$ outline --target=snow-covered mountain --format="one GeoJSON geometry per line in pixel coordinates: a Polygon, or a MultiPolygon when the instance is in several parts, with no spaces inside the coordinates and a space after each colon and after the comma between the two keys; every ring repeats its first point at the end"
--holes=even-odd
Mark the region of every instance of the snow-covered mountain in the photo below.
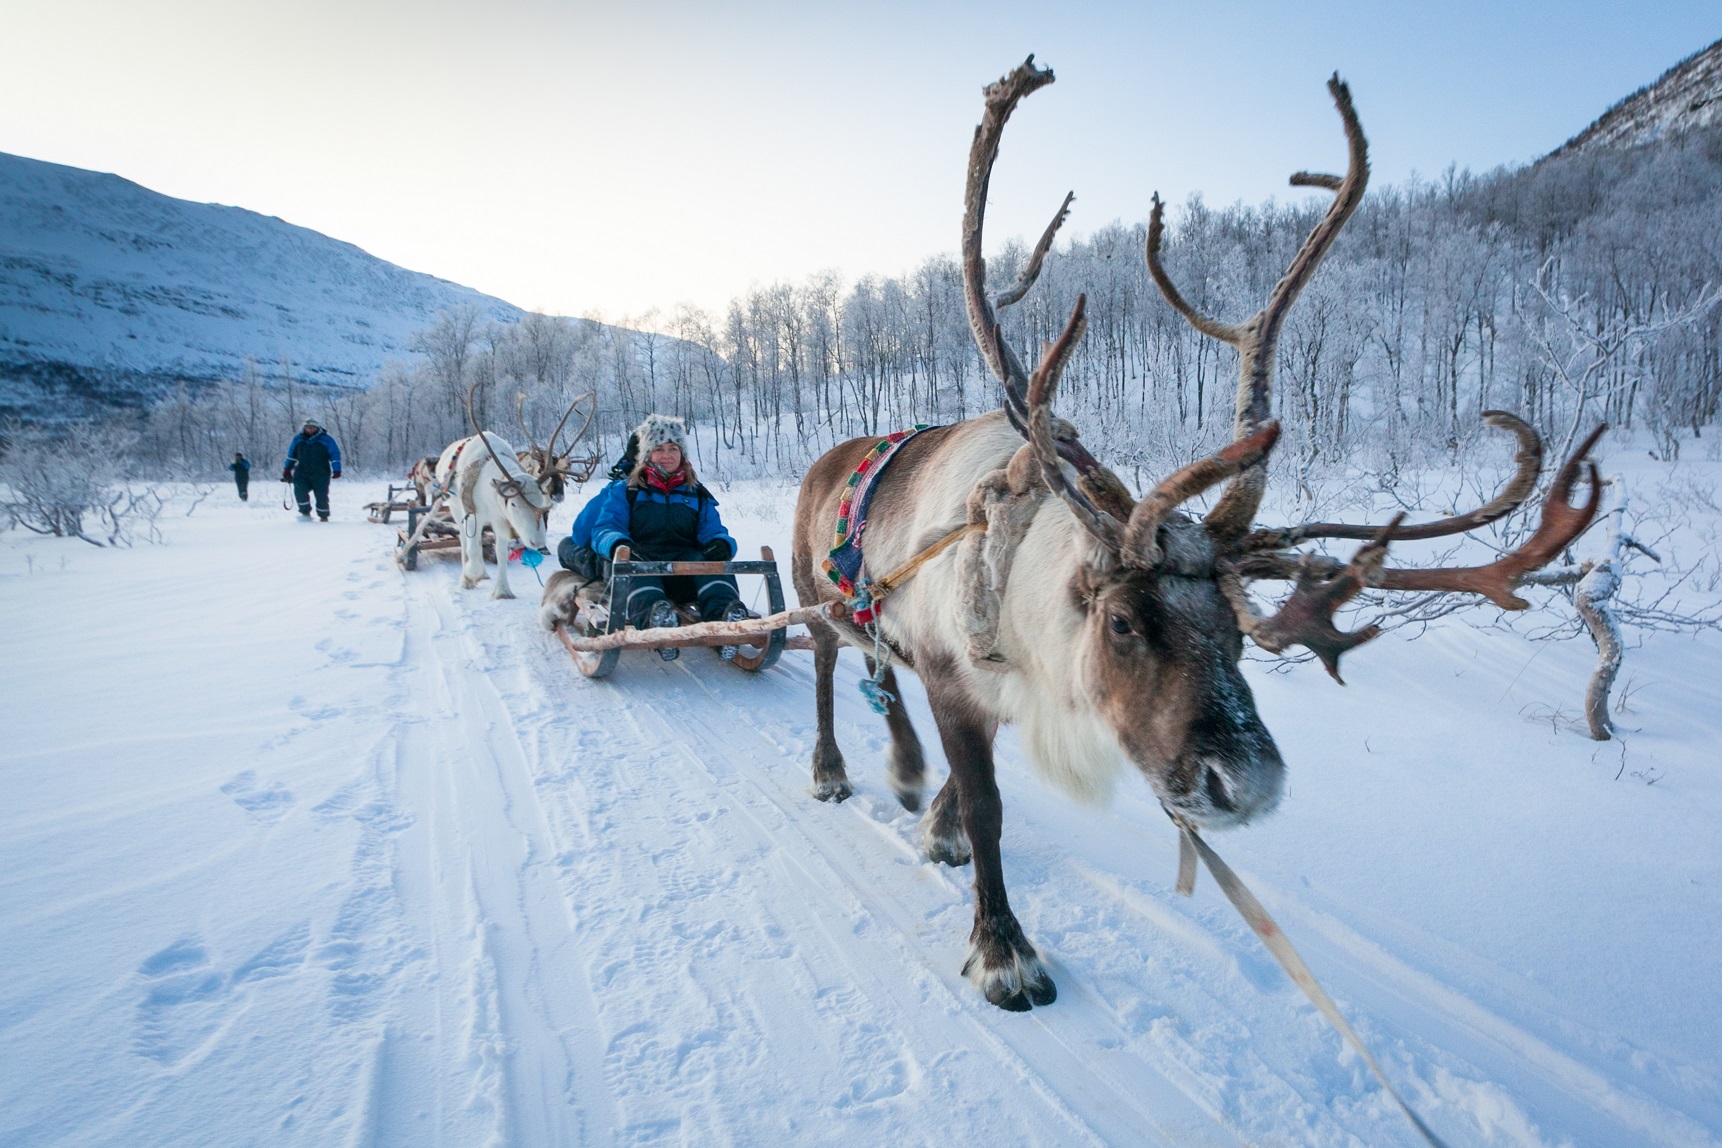
{"type": "Polygon", "coordinates": [[[475,304],[501,321],[520,317],[513,305],[433,276],[409,271],[328,236],[241,208],[188,202],[151,191],[120,177],[0,153],[0,410],[37,418],[75,417],[109,407],[145,403],[178,383],[239,378],[249,357],[271,372],[285,359],[296,380],[328,385],[364,385],[388,358],[404,356],[409,337],[447,307],[475,304]]]}
{"type": "Polygon", "coordinates": [[[1657,81],[1636,91],[1607,110],[1602,116],[1552,154],[1565,155],[1601,148],[1635,147],[1677,137],[1701,128],[1722,123],[1722,39],[1668,69],[1657,81]]]}

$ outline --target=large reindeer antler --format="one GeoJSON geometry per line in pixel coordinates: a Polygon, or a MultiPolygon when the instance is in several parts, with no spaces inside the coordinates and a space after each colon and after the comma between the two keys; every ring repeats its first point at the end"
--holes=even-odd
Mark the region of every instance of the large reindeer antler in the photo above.
{"type": "Polygon", "coordinates": [[[1600,475],[1588,455],[1605,428],[1600,426],[1561,467],[1543,507],[1541,524],[1529,540],[1491,564],[1468,568],[1394,569],[1385,566],[1388,543],[1459,535],[1502,518],[1519,507],[1537,486],[1543,455],[1541,439],[1529,425],[1507,412],[1485,411],[1485,423],[1510,432],[1519,440],[1515,475],[1492,500],[1475,510],[1407,528],[1401,515],[1384,526],[1314,523],[1283,529],[1252,529],[1266,487],[1266,460],[1281,431],[1270,416],[1277,341],[1291,306],[1362,201],[1369,180],[1368,145],[1348,87],[1335,73],[1327,83],[1349,143],[1346,176],[1297,172],[1290,185],[1328,189],[1335,199],[1298,251],[1260,312],[1240,324],[1226,324],[1200,312],[1183,297],[1161,263],[1165,204],[1154,195],[1145,253],[1149,273],[1170,305],[1199,332],[1238,348],[1240,369],[1233,444],[1168,476],[1138,502],[1077,440],[1076,429],[1050,412],[1060,377],[1086,327],[1086,299],[1080,295],[1061,336],[1046,348],[1031,378],[1003,336],[995,310],[1019,301],[1034,282],[1074,196],[1068,194],[1011,290],[988,298],[982,244],[986,196],[1005,121],[1023,98],[1054,80],[1051,70],[1034,68],[1033,57],[986,90],[984,119],[976,130],[969,161],[962,243],[965,295],[972,334],[991,371],[1004,384],[1006,414],[1031,445],[1046,481],[1083,525],[1115,558],[1133,567],[1152,569],[1162,558],[1158,533],[1179,505],[1223,480],[1230,484],[1203,523],[1218,548],[1218,574],[1243,631],[1271,653],[1302,644],[1317,654],[1337,681],[1339,656],[1380,632],[1373,625],[1348,633],[1334,628],[1334,613],[1366,587],[1476,593],[1509,610],[1529,605],[1513,592],[1527,574],[1548,562],[1589,527],[1600,501],[1600,475]],[[1249,600],[1246,581],[1294,580],[1294,590],[1272,616],[1262,616],[1249,600]],[[1299,543],[1318,538],[1367,539],[1349,562],[1289,552],[1299,543]],[[1581,475],[1592,484],[1588,501],[1576,507],[1571,498],[1581,475]],[[1065,462],[1078,472],[1075,483],[1068,479],[1065,462]]]}
{"type": "MultiPolygon", "coordinates": [[[[1348,169],[1344,178],[1300,171],[1289,179],[1293,187],[1322,187],[1335,193],[1334,202],[1308,237],[1273,290],[1267,304],[1254,316],[1241,324],[1224,324],[1198,312],[1178,291],[1161,263],[1160,252],[1164,234],[1164,204],[1155,193],[1146,244],[1146,259],[1151,276],[1170,305],[1202,333],[1236,347],[1240,358],[1240,378],[1233,437],[1242,440],[1263,425],[1270,416],[1275,352],[1279,334],[1291,306],[1363,198],[1369,175],[1367,143],[1347,86],[1335,72],[1327,86],[1344,124],[1349,150],[1348,169]]],[[[1240,536],[1251,527],[1266,485],[1265,459],[1248,466],[1234,479],[1206,519],[1210,530],[1221,539],[1240,536]]]]}
{"type": "MultiPolygon", "coordinates": [[[[1487,567],[1396,570],[1385,566],[1388,543],[1459,535],[1500,519],[1519,507],[1537,486],[1543,455],[1541,439],[1529,425],[1504,411],[1486,411],[1484,421],[1517,436],[1516,474],[1491,501],[1472,511],[1408,528],[1400,515],[1384,526],[1313,523],[1287,529],[1251,529],[1266,486],[1265,449],[1241,467],[1204,523],[1222,549],[1221,579],[1243,630],[1264,649],[1278,653],[1297,643],[1315,652],[1337,681],[1339,656],[1380,632],[1374,624],[1349,633],[1334,628],[1334,612],[1365,588],[1475,592],[1510,610],[1528,606],[1512,592],[1525,575],[1549,561],[1588,527],[1600,500],[1600,478],[1588,455],[1605,428],[1599,427],[1563,465],[1545,502],[1541,526],[1527,542],[1487,567]],[[1294,580],[1293,592],[1270,617],[1257,613],[1243,586],[1247,579],[1294,580]],[[1369,539],[1349,562],[1286,552],[1301,542],[1318,538],[1369,539]],[[1591,497],[1583,507],[1570,504],[1581,472],[1592,480],[1591,497]]],[[[1293,186],[1327,188],[1336,199],[1301,247],[1262,310],[1242,324],[1225,324],[1199,312],[1180,294],[1160,261],[1164,234],[1164,203],[1155,195],[1146,246],[1147,268],[1165,298],[1196,330],[1238,348],[1241,364],[1233,449],[1242,447],[1269,423],[1275,350],[1288,310],[1363,198],[1369,176],[1367,143],[1347,85],[1335,74],[1327,84],[1344,126],[1350,155],[1345,177],[1300,172],[1290,178],[1293,186]]],[[[1150,558],[1154,552],[1138,541],[1137,553],[1150,558]]]]}

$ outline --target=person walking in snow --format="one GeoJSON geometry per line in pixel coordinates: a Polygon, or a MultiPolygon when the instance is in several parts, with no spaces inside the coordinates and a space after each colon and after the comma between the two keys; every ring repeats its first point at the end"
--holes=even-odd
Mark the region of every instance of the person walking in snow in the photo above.
{"type": "Polygon", "coordinates": [[[314,419],[307,419],[300,433],[295,436],[289,445],[281,476],[281,482],[292,484],[300,517],[309,520],[314,494],[318,520],[329,521],[329,481],[341,478],[341,460],[338,444],[314,419]]]}
{"type": "Polygon", "coordinates": [[[248,488],[251,465],[242,452],[235,451],[234,460],[227,467],[233,474],[238,496],[241,501],[248,501],[248,488]]]}
{"type": "MultiPolygon", "coordinates": [[[[612,481],[576,519],[570,552],[588,545],[594,554],[612,559],[620,546],[629,546],[631,559],[647,561],[729,561],[737,547],[718,516],[717,501],[697,479],[685,451],[686,429],[682,419],[652,413],[636,430],[637,458],[628,476],[612,481]]],[[[673,627],[680,623],[673,603],[695,604],[701,621],[737,621],[750,617],[732,575],[681,576],[632,578],[626,609],[627,621],[638,628],[673,627]]],[[[680,650],[671,648],[658,650],[663,661],[675,660],[680,650]]],[[[722,647],[720,655],[733,658],[735,647],[722,647]]]]}

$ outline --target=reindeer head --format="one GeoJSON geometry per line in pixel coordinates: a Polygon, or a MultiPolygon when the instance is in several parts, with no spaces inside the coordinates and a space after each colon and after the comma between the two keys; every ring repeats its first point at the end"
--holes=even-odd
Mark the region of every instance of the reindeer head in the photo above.
{"type": "Polygon", "coordinates": [[[1590,524],[1600,497],[1600,479],[1587,454],[1603,430],[1599,428],[1562,467],[1545,502],[1542,525],[1528,542],[1488,567],[1394,571],[1383,566],[1389,541],[1457,535],[1507,515],[1532,492],[1540,472],[1541,444],[1532,428],[1504,412],[1486,412],[1486,420],[1519,436],[1518,473],[1496,498],[1475,511],[1415,527],[1402,527],[1403,514],[1383,527],[1319,523],[1287,529],[1254,529],[1279,425],[1269,417],[1276,340],[1292,303],[1363,198],[1368,176],[1367,145],[1346,85],[1335,75],[1327,85],[1345,126],[1350,156],[1345,177],[1298,173],[1291,184],[1333,190],[1336,200],[1302,246],[1260,313],[1238,325],[1223,324],[1197,312],[1183,299],[1160,264],[1164,205],[1155,196],[1145,251],[1149,272],[1169,304],[1200,332],[1237,347],[1241,368],[1234,442],[1221,451],[1178,470],[1138,500],[1080,444],[1075,428],[1051,414],[1058,381],[1085,329],[1085,297],[1079,296],[1066,328],[1029,377],[1001,331],[994,309],[1016,303],[1034,283],[1073,198],[1068,194],[1012,288],[988,297],[981,243],[987,189],[1004,124],[1020,99],[1054,80],[1032,58],[985,91],[986,111],[970,152],[963,240],[965,291],[972,333],[990,368],[1004,385],[1006,414],[1028,442],[1046,484],[1091,538],[1070,589],[1082,619],[1077,671],[1119,742],[1171,814],[1208,827],[1240,824],[1276,805],[1285,768],[1238,667],[1246,635],[1271,653],[1301,644],[1315,653],[1337,681],[1339,655],[1376,635],[1374,625],[1347,634],[1333,627],[1333,613],[1365,587],[1481,593],[1509,610],[1526,607],[1511,591],[1524,575],[1546,563],[1590,524]],[[1348,564],[1291,551],[1314,537],[1368,539],[1348,564]],[[1293,580],[1294,590],[1271,617],[1260,614],[1249,599],[1249,581],[1293,580]],[[1198,523],[1178,511],[1183,503],[1223,481],[1229,483],[1210,513],[1198,523]],[[1570,505],[1581,471],[1592,483],[1586,506],[1570,505]]]}
{"type": "Polygon", "coordinates": [[[517,457],[522,467],[537,480],[544,492],[555,502],[562,502],[568,481],[585,482],[597,462],[596,456],[578,461],[579,470],[569,456],[589,428],[596,411],[595,391],[574,398],[553,431],[548,446],[540,446],[527,426],[524,416],[524,393],[517,393],[517,420],[523,434],[531,444],[528,449],[518,452],[517,457]],[[585,400],[594,401],[580,429],[572,437],[566,449],[559,453],[556,448],[559,435],[576,407],[585,400]]]}

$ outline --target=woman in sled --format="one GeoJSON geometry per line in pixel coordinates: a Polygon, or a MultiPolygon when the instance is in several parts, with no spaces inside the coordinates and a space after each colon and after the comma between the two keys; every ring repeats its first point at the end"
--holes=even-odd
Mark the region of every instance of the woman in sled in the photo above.
{"type": "MultiPolygon", "coordinates": [[[[652,413],[634,432],[637,455],[627,475],[610,483],[577,518],[567,551],[587,546],[597,555],[612,560],[618,547],[629,546],[631,559],[645,561],[729,561],[737,547],[718,516],[717,501],[697,479],[685,451],[686,429],[682,419],[652,413]]],[[[694,605],[701,621],[737,621],[749,617],[732,575],[633,577],[625,609],[628,622],[637,628],[675,627],[680,623],[673,602],[694,605]]],[[[669,647],[658,651],[663,661],[675,660],[680,650],[669,647]]],[[[735,647],[723,647],[720,653],[733,658],[735,647]]]]}

